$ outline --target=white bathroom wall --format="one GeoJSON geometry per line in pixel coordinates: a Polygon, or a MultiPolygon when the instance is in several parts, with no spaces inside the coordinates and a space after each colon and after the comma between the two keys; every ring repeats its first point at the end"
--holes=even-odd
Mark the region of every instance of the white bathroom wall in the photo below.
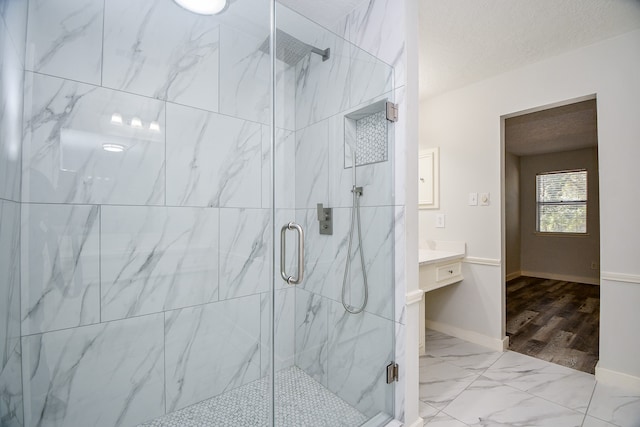
{"type": "Polygon", "coordinates": [[[640,96],[640,82],[636,71],[640,66],[640,31],[635,31],[548,59],[424,101],[421,110],[421,142],[427,146],[439,146],[441,158],[441,213],[447,213],[446,229],[435,229],[435,212],[420,212],[420,233],[436,239],[467,241],[468,262],[464,282],[427,298],[427,317],[465,331],[472,331],[494,341],[504,338],[503,284],[504,264],[501,246],[501,116],[595,94],[598,100],[598,120],[601,238],[601,330],[600,367],[614,373],[621,373],[636,379],[640,378],[640,368],[636,355],[640,353],[640,342],[632,337],[640,321],[640,315],[631,301],[637,301],[640,272],[637,256],[640,237],[637,215],[640,205],[637,197],[628,197],[637,193],[636,183],[640,180],[640,170],[635,165],[640,153],[640,123],[637,119],[637,101],[640,96]],[[491,192],[491,205],[487,207],[466,207],[467,194],[472,191],[491,192]]]}

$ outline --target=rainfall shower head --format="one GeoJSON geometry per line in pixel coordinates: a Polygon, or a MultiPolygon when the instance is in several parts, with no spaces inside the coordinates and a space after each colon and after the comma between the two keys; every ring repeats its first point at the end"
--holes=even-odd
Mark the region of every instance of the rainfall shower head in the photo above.
{"type": "MultiPolygon", "coordinates": [[[[294,65],[310,53],[315,53],[321,56],[324,62],[330,57],[330,50],[329,48],[322,50],[303,42],[283,31],[279,29],[276,32],[276,58],[279,60],[284,62],[289,65],[294,65]]],[[[269,37],[262,44],[260,48],[261,52],[269,53],[269,37]]]]}

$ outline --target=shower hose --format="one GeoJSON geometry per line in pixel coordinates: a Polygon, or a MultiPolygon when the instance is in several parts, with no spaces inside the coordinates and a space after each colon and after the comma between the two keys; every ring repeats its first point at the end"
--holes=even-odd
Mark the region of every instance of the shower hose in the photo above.
{"type": "Polygon", "coordinates": [[[345,268],[343,279],[341,301],[343,306],[348,313],[355,314],[361,313],[366,307],[368,300],[368,284],[365,264],[363,251],[361,225],[360,212],[360,198],[362,195],[362,188],[357,188],[355,180],[355,159],[353,166],[354,170],[354,180],[352,190],[353,199],[349,237],[348,251],[346,259],[345,268]],[[351,254],[354,229],[354,224],[357,220],[358,245],[357,250],[359,252],[364,286],[364,297],[360,307],[349,306],[346,302],[346,296],[347,282],[349,275],[351,262],[351,254]]]}

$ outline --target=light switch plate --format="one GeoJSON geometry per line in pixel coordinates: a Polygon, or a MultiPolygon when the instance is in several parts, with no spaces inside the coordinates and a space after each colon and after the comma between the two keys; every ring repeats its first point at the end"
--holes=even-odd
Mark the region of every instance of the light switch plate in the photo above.
{"type": "Polygon", "coordinates": [[[436,217],[436,228],[445,228],[445,215],[443,214],[437,214],[436,217]]]}
{"type": "Polygon", "coordinates": [[[478,193],[469,193],[468,198],[468,205],[471,206],[477,206],[478,204],[478,193]]]}
{"type": "Polygon", "coordinates": [[[480,205],[483,206],[488,206],[490,203],[490,193],[480,193],[479,195],[480,201],[480,205]]]}

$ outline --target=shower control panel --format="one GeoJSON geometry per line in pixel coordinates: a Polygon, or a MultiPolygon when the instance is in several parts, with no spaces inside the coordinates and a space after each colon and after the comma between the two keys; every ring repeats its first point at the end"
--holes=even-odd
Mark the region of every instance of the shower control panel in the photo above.
{"type": "Polygon", "coordinates": [[[319,233],[325,235],[333,235],[332,208],[325,208],[322,203],[317,203],[317,212],[319,224],[319,233]]]}

